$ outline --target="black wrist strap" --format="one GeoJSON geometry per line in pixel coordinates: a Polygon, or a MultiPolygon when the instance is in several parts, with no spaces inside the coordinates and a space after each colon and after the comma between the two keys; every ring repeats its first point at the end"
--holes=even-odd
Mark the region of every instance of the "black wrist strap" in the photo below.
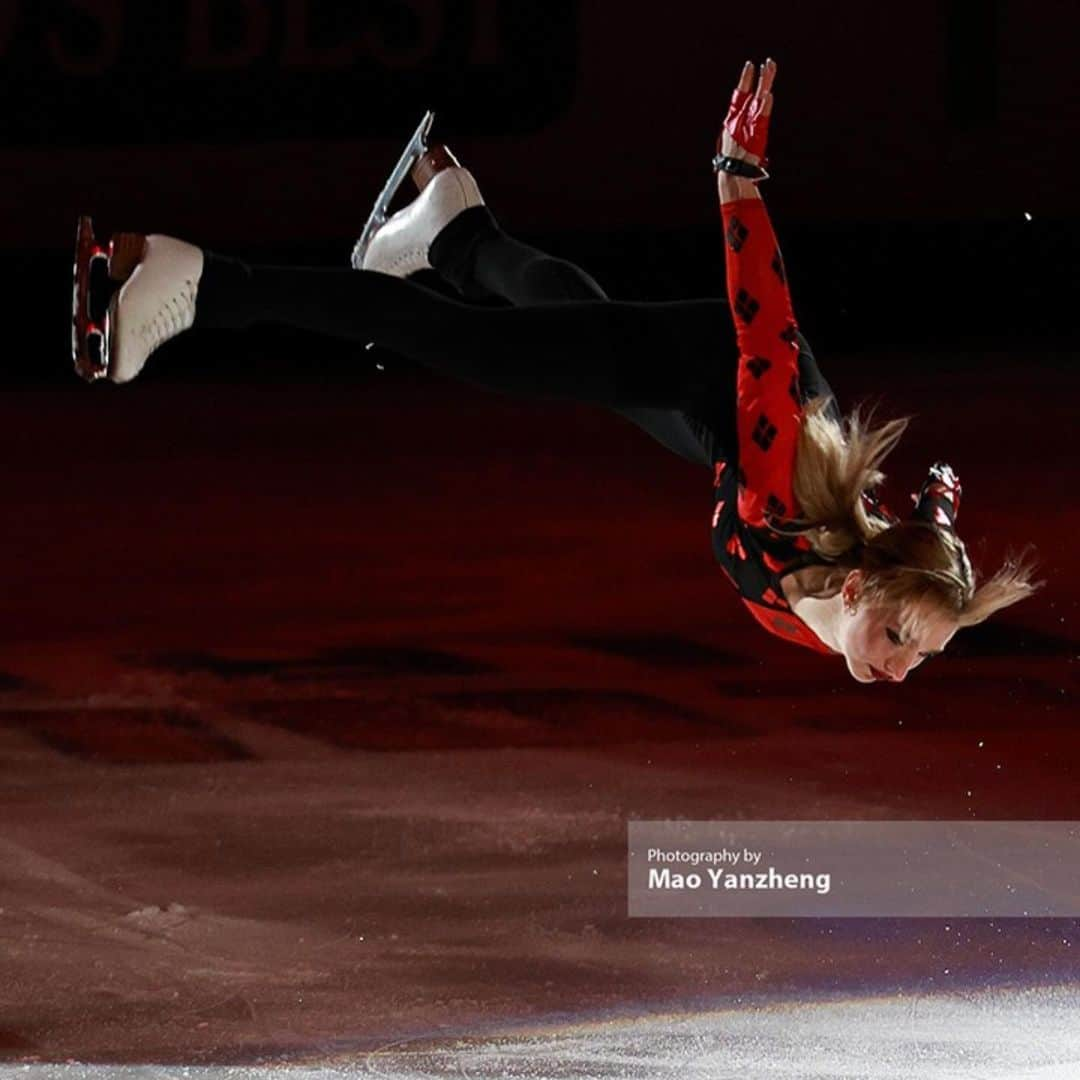
{"type": "Polygon", "coordinates": [[[724,172],[741,177],[754,180],[766,179],[769,175],[765,169],[734,157],[717,154],[713,160],[714,173],[724,172]]]}

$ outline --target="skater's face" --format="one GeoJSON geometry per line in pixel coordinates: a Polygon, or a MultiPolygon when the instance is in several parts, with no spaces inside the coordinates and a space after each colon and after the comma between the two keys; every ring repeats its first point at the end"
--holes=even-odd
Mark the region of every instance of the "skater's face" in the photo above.
{"type": "Polygon", "coordinates": [[[957,631],[957,622],[931,603],[899,605],[895,604],[874,605],[856,600],[853,613],[846,605],[841,618],[839,640],[850,674],[859,682],[901,682],[915,668],[929,658],[941,652],[957,631]]]}

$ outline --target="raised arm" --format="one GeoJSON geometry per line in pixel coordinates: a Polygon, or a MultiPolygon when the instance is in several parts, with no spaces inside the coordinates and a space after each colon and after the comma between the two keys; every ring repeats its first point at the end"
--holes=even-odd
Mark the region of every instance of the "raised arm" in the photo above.
{"type": "MultiPolygon", "coordinates": [[[[792,484],[802,408],[799,395],[796,326],[779,246],[755,181],[718,168],[717,176],[725,238],[727,288],[740,356],[737,377],[738,458],[742,474],[738,500],[738,514],[750,526],[797,516],[792,484]]],[[[756,87],[752,63],[745,64],[720,137],[718,163],[731,169],[731,161],[763,167],[776,64],[769,59],[762,65],[756,87]]]]}

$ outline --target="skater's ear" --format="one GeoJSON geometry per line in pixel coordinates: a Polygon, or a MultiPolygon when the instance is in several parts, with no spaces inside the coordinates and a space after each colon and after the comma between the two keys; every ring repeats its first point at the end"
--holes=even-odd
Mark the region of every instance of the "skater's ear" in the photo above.
{"type": "Polygon", "coordinates": [[[865,573],[859,569],[854,569],[847,574],[841,587],[841,592],[845,605],[851,607],[856,605],[862,593],[865,581],[865,573]]]}

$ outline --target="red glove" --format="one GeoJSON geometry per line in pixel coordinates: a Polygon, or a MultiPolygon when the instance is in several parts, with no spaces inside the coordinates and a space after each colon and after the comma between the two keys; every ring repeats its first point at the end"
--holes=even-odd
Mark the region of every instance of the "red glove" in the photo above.
{"type": "Polygon", "coordinates": [[[763,167],[767,164],[766,149],[772,102],[771,87],[776,67],[774,61],[769,60],[763,65],[757,88],[753,90],[753,64],[746,63],[740,81],[732,96],[731,102],[717,146],[718,152],[722,154],[731,152],[731,144],[725,145],[725,134],[742,150],[758,159],[755,163],[763,167]]]}

